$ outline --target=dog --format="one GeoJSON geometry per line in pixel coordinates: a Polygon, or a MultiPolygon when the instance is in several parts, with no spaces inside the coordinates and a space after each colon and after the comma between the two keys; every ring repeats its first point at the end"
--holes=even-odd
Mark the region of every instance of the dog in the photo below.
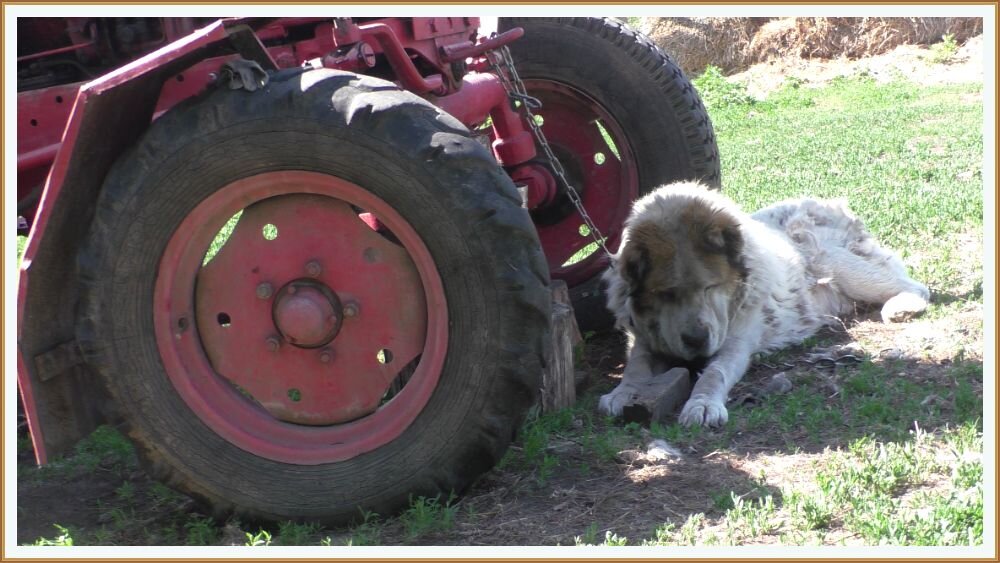
{"type": "Polygon", "coordinates": [[[725,402],[731,388],[747,371],[754,353],[770,351],[799,342],[855,310],[858,303],[882,305],[881,316],[885,322],[903,321],[926,310],[930,295],[927,287],[908,277],[900,257],[880,245],[841,200],[798,199],[781,202],[749,215],[741,211],[729,198],[694,181],[662,186],[635,202],[625,225],[621,244],[603,278],[607,285],[607,305],[628,337],[628,356],[621,384],[599,399],[599,410],[605,415],[620,416],[624,407],[632,404],[640,387],[668,369],[680,365],[703,366],[678,419],[683,425],[721,426],[729,420],[725,402]]]}

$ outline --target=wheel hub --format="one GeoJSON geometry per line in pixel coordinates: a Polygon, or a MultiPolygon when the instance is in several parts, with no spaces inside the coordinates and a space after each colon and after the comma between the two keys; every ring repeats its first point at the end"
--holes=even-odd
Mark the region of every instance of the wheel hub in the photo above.
{"type": "MultiPolygon", "coordinates": [[[[276,420],[300,425],[329,426],[357,420],[378,411],[396,377],[423,355],[429,320],[422,278],[407,248],[395,241],[396,228],[407,228],[376,200],[367,200],[360,189],[345,188],[342,194],[330,193],[341,186],[306,172],[264,174],[243,182],[262,191],[255,202],[245,207],[214,254],[192,263],[194,279],[193,304],[198,351],[188,359],[193,362],[203,353],[212,371],[276,420]],[[386,235],[372,229],[361,217],[362,211],[395,221],[386,235]],[[357,204],[348,203],[342,196],[356,198],[357,204]],[[310,188],[322,193],[302,193],[310,188]]],[[[239,181],[222,191],[235,207],[249,199],[239,181]]],[[[227,208],[215,212],[224,217],[236,211],[227,208]]],[[[185,300],[187,293],[178,293],[177,300],[185,300]]]]}
{"type": "Polygon", "coordinates": [[[328,344],[335,338],[341,327],[343,318],[343,308],[339,298],[327,285],[311,280],[299,280],[286,284],[276,295],[273,307],[273,317],[276,329],[288,342],[301,348],[316,348],[328,344]]]}

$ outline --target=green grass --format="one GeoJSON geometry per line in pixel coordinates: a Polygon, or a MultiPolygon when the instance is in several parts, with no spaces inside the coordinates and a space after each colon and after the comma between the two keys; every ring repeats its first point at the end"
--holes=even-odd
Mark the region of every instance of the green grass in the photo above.
{"type": "Polygon", "coordinates": [[[733,492],[721,520],[722,533],[702,514],[692,514],[679,530],[672,522],[658,526],[645,545],[738,545],[767,536],[776,537],[782,544],[823,544],[834,527],[840,529],[839,537],[856,539],[871,545],[981,545],[983,541],[982,432],[973,424],[965,424],[933,435],[915,430],[908,441],[896,443],[863,438],[856,440],[843,450],[831,453],[811,482],[800,488],[787,488],[778,496],[768,494],[748,501],[733,492]]]}
{"type": "Polygon", "coordinates": [[[708,106],[718,138],[726,193],[745,209],[754,210],[787,198],[803,197],[844,198],[879,241],[900,253],[914,275],[943,298],[935,299],[929,312],[930,317],[963,305],[967,300],[982,301],[983,156],[981,84],[967,84],[924,87],[902,81],[879,83],[865,73],[842,77],[821,88],[804,87],[800,79],[788,78],[784,86],[761,101],[751,98],[742,84],[730,82],[712,67],[694,81],[708,106]]]}
{"type": "Polygon", "coordinates": [[[132,443],[119,432],[110,426],[101,426],[75,446],[72,455],[53,460],[32,473],[32,479],[38,480],[53,478],[70,478],[75,474],[90,473],[100,468],[122,475],[137,468],[138,463],[132,443]]]}

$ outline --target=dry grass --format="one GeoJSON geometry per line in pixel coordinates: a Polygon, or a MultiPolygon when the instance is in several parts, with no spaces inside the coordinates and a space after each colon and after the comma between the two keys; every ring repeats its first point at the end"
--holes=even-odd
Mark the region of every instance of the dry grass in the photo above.
{"type": "Polygon", "coordinates": [[[886,53],[901,45],[929,45],[940,42],[945,34],[951,34],[959,45],[983,32],[982,18],[878,18],[820,17],[816,18],[643,18],[640,23],[641,29],[669,54],[687,74],[697,74],[709,65],[714,65],[727,74],[743,70],[756,63],[790,56],[794,57],[829,59],[844,57],[853,59],[886,53]]]}
{"type": "Polygon", "coordinates": [[[770,18],[646,18],[643,22],[644,31],[675,60],[685,73],[692,74],[699,72],[709,65],[713,65],[728,73],[745,68],[751,42],[758,29],[767,22],[770,18]]]}

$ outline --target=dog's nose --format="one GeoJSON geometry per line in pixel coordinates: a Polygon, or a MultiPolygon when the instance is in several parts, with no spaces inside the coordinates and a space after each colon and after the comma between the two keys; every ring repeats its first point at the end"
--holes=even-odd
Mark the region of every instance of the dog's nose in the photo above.
{"type": "Polygon", "coordinates": [[[709,334],[708,330],[704,328],[698,328],[688,332],[682,333],[681,338],[683,343],[691,350],[695,352],[701,351],[705,346],[708,340],[709,334]]]}

